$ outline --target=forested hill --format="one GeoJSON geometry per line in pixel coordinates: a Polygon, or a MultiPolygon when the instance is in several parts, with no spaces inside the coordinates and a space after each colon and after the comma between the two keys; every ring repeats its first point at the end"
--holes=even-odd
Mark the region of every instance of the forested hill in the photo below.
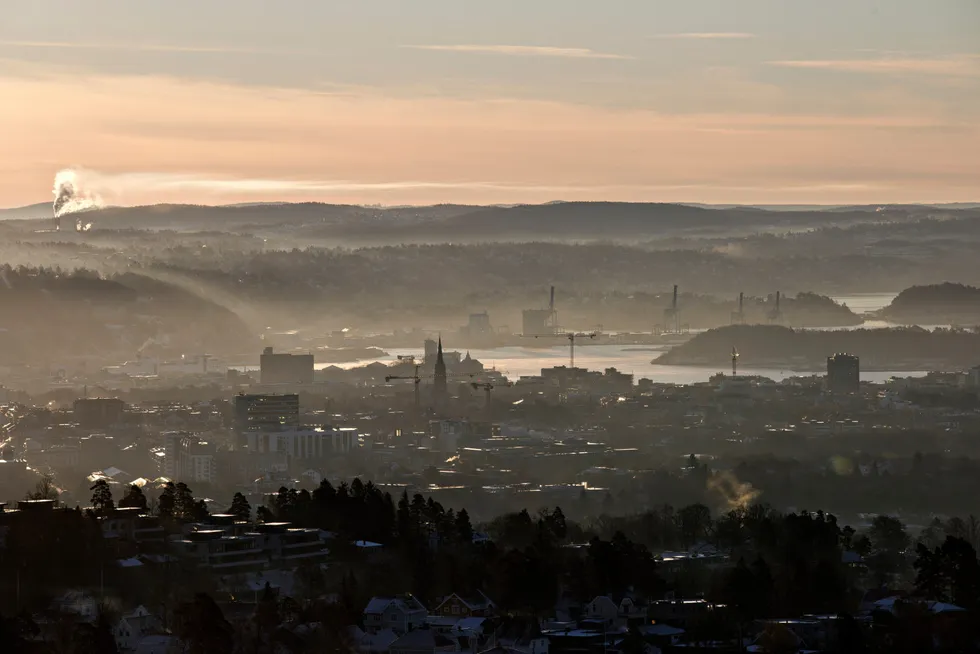
{"type": "Polygon", "coordinates": [[[838,330],[830,331],[798,330],[772,325],[734,325],[706,331],[659,357],[656,363],[682,365],[714,365],[725,369],[730,365],[732,348],[738,348],[739,365],[746,367],[775,367],[793,370],[823,369],[827,357],[839,352],[860,356],[862,369],[897,370],[960,370],[980,364],[980,334],[971,331],[942,329],[931,331],[917,327],[881,329],[838,330]]]}
{"type": "Polygon", "coordinates": [[[715,233],[748,230],[761,231],[905,222],[939,214],[953,216],[965,215],[967,211],[926,207],[898,207],[877,211],[864,207],[833,210],[768,210],[742,207],[710,208],[679,204],[606,202],[555,202],[550,204],[478,207],[461,205],[440,205],[420,207],[371,207],[317,203],[276,203],[227,206],[161,205],[134,207],[113,207],[88,213],[86,218],[100,228],[113,229],[127,228],[196,230],[257,231],[283,229],[296,236],[383,242],[418,241],[500,240],[506,238],[545,240],[642,237],[649,238],[693,231],[715,233]]]}
{"type": "Polygon", "coordinates": [[[891,304],[880,312],[881,317],[896,322],[924,324],[949,324],[972,325],[980,324],[980,288],[957,283],[947,283],[922,286],[914,286],[903,291],[893,300],[891,304]]]}
{"type": "Polygon", "coordinates": [[[86,270],[67,272],[58,269],[0,266],[0,365],[59,363],[76,356],[88,356],[108,360],[133,357],[144,344],[151,343],[161,356],[187,354],[245,352],[255,350],[259,345],[245,325],[232,311],[170,284],[132,273],[108,277],[86,270]]]}

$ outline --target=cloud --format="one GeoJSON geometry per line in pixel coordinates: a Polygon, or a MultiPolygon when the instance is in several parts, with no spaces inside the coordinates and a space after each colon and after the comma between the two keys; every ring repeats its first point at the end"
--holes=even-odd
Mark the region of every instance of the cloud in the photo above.
{"type": "Polygon", "coordinates": [[[541,46],[509,45],[407,45],[401,47],[409,49],[435,51],[516,56],[549,57],[589,59],[624,60],[633,59],[631,56],[609,53],[598,52],[584,48],[576,48],[541,46]]]}
{"type": "Polygon", "coordinates": [[[327,93],[140,75],[80,75],[71,70],[63,74],[0,76],[0,130],[4,146],[0,162],[0,205],[23,205],[49,197],[53,172],[74,162],[105,174],[93,184],[109,204],[200,203],[313,200],[358,204],[380,202],[395,204],[534,202],[560,199],[739,203],[852,203],[975,200],[980,132],[970,114],[951,118],[941,108],[904,102],[901,95],[889,95],[846,112],[801,114],[725,111],[721,102],[714,113],[661,113],[645,109],[521,99],[451,98],[375,89],[327,93]],[[951,124],[960,131],[938,129],[951,124]]]}
{"type": "Polygon", "coordinates": [[[653,38],[664,39],[685,39],[708,40],[728,40],[749,39],[756,38],[755,34],[740,32],[687,32],[683,33],[678,33],[658,34],[653,38]]]}
{"type": "Polygon", "coordinates": [[[790,68],[837,71],[850,73],[898,75],[907,74],[959,77],[971,77],[980,76],[980,55],[961,55],[942,58],[891,58],[832,60],[789,60],[769,61],[769,65],[790,68]]]}
{"type": "Polygon", "coordinates": [[[243,47],[153,44],[111,43],[92,43],[76,42],[0,40],[0,46],[39,49],[69,49],[92,50],[106,50],[140,52],[202,53],[225,54],[299,54],[288,51],[243,47]]]}

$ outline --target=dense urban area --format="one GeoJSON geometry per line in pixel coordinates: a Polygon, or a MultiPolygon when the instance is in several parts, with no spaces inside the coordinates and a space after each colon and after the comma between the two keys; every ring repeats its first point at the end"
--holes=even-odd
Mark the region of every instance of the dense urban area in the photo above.
{"type": "MultiPolygon", "coordinates": [[[[47,258],[70,248],[88,251],[87,270],[13,265],[4,269],[0,446],[0,651],[106,654],[359,652],[365,654],[656,654],[660,652],[972,652],[978,642],[980,515],[975,485],[980,471],[980,333],[980,291],[966,284],[938,283],[896,289],[865,310],[831,298],[855,289],[694,293],[678,285],[623,292],[539,284],[510,328],[496,325],[504,303],[459,300],[454,312],[410,313],[396,329],[377,330],[378,315],[343,313],[327,324],[295,318],[298,329],[256,328],[259,310],[240,303],[287,279],[266,270],[235,298],[178,283],[178,256],[168,278],[161,263],[102,269],[90,262],[106,241],[150,238],[151,231],[28,229],[14,220],[7,225],[47,258]]],[[[283,252],[282,270],[317,253],[283,252]]],[[[420,291],[412,301],[434,307],[438,293],[420,291]]],[[[413,254],[436,262],[446,252],[433,248],[413,254]]],[[[175,232],[166,238],[194,240],[201,234],[175,232]]]]}

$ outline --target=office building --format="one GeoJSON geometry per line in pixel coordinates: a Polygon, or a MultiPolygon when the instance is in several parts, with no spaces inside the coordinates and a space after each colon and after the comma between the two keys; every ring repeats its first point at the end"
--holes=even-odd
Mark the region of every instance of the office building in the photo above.
{"type": "Polygon", "coordinates": [[[248,430],[272,430],[287,427],[298,427],[300,414],[299,399],[298,394],[240,394],[235,397],[235,431],[242,432],[248,430]]]}
{"type": "Polygon", "coordinates": [[[317,459],[350,452],[358,446],[358,431],[353,428],[335,428],[326,426],[324,427],[306,427],[283,429],[275,431],[262,431],[256,430],[248,431],[244,436],[247,449],[250,453],[266,455],[272,454],[300,460],[317,459]]]}
{"type": "Polygon", "coordinates": [[[215,483],[215,445],[186,432],[169,432],[164,435],[164,476],[176,482],[195,483],[215,483]]]}
{"type": "Polygon", "coordinates": [[[827,358],[827,390],[834,392],[858,392],[860,384],[860,373],[859,358],[852,355],[839,353],[827,358]]]}
{"type": "Polygon", "coordinates": [[[125,407],[124,401],[116,398],[87,398],[74,400],[73,413],[75,421],[82,427],[96,429],[105,429],[119,422],[125,407]]]}
{"type": "Polygon", "coordinates": [[[260,384],[312,384],[314,376],[314,358],[312,354],[301,355],[274,353],[272,347],[266,347],[260,358],[260,384]]]}

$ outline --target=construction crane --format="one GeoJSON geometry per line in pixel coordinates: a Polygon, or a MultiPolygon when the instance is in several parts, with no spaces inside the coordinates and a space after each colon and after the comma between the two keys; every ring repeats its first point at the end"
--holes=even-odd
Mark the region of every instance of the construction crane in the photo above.
{"type": "Polygon", "coordinates": [[[569,342],[570,352],[569,367],[574,369],[575,365],[574,361],[575,341],[580,338],[585,338],[594,339],[599,335],[596,330],[591,332],[571,332],[552,334],[531,334],[522,336],[535,338],[544,337],[562,337],[567,338],[569,342]]]}
{"type": "MultiPolygon", "coordinates": [[[[490,382],[471,382],[471,385],[474,390],[484,390],[485,394],[485,406],[487,417],[487,423],[492,422],[491,405],[491,394],[496,385],[490,382]]],[[[511,385],[508,381],[504,386],[509,386],[511,385]]]]}
{"type": "MultiPolygon", "coordinates": [[[[414,383],[414,402],[416,413],[420,413],[420,383],[423,377],[419,374],[421,366],[420,364],[415,364],[415,369],[414,374],[410,376],[398,375],[390,375],[385,377],[386,384],[394,380],[412,380],[414,383]]],[[[409,356],[405,358],[414,362],[414,357],[409,356]]],[[[402,360],[401,356],[398,360],[402,360]]]]}
{"type": "MultiPolygon", "coordinates": [[[[396,380],[411,380],[414,384],[414,401],[416,412],[420,412],[420,384],[423,379],[435,379],[435,374],[420,375],[421,364],[416,363],[414,374],[410,375],[389,375],[385,377],[386,384],[396,380]]],[[[447,378],[467,377],[471,378],[475,376],[474,374],[448,374],[447,378]]],[[[403,359],[414,361],[414,357],[407,356],[403,359]]]]}

